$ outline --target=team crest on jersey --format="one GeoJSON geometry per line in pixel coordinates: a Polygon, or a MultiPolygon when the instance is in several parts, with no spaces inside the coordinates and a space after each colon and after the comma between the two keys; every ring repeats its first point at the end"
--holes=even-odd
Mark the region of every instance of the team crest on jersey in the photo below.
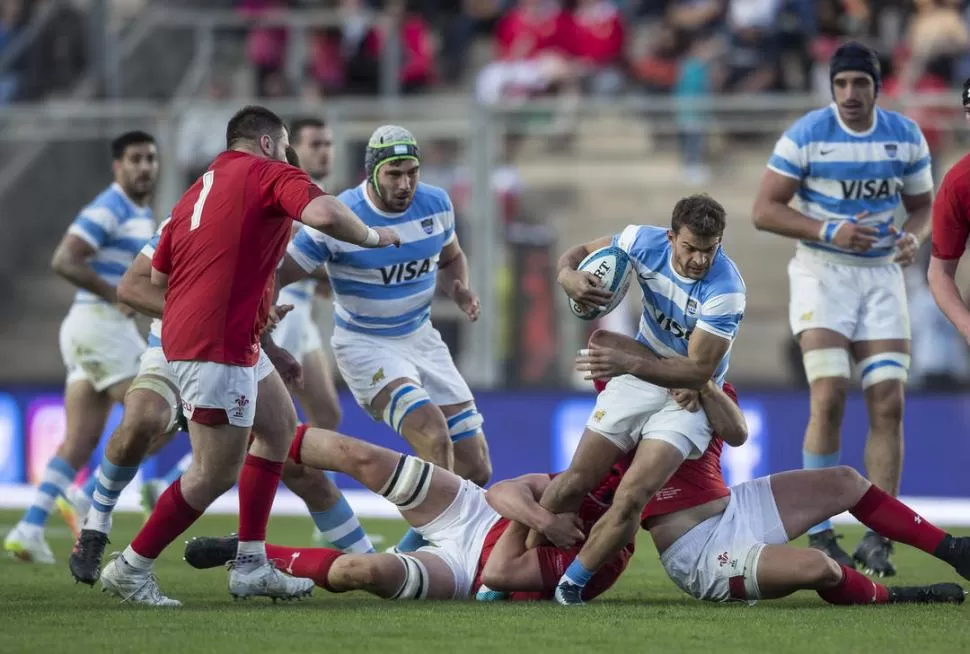
{"type": "Polygon", "coordinates": [[[686,315],[691,316],[696,315],[698,306],[696,300],[692,299],[688,299],[686,306],[686,315]]]}
{"type": "Polygon", "coordinates": [[[893,143],[884,143],[885,150],[888,156],[892,158],[896,157],[897,152],[898,148],[897,144],[893,143]]]}
{"type": "Polygon", "coordinates": [[[384,369],[380,368],[372,377],[371,382],[372,387],[385,379],[384,369]]]}
{"type": "Polygon", "coordinates": [[[596,410],[593,414],[593,420],[596,422],[600,422],[603,418],[605,416],[606,412],[605,410],[599,409],[601,410],[596,410]]]}
{"type": "Polygon", "coordinates": [[[432,218],[426,218],[421,221],[421,225],[425,233],[430,235],[434,230],[434,224],[432,218]]]}

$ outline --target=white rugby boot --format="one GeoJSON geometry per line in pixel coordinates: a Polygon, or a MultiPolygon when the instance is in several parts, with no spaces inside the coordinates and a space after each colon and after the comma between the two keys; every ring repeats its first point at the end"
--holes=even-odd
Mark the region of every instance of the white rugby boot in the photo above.
{"type": "Polygon", "coordinates": [[[276,569],[272,563],[268,562],[252,570],[244,572],[235,567],[230,568],[228,584],[230,594],[237,599],[260,596],[271,597],[274,601],[280,599],[287,600],[303,598],[311,594],[314,584],[312,580],[288,576],[276,569]]]}
{"type": "Polygon", "coordinates": [[[54,564],[55,559],[44,537],[43,529],[35,526],[18,523],[16,527],[7,535],[4,541],[4,550],[11,556],[22,561],[31,563],[54,564]]]}
{"type": "Polygon", "coordinates": [[[157,579],[150,570],[138,570],[127,564],[121,555],[116,555],[105,567],[100,576],[103,592],[108,592],[121,598],[123,603],[128,602],[160,607],[181,607],[182,603],[177,600],[164,596],[159,589],[157,579]]]}

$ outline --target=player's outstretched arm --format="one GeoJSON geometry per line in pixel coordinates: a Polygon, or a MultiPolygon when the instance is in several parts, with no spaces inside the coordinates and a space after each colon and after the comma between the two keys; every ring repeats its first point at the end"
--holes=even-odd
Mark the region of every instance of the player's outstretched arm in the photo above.
{"type": "Polygon", "coordinates": [[[478,296],[470,289],[467,258],[460,245],[456,235],[442,249],[439,259],[436,286],[457,304],[465,313],[471,321],[476,321],[480,313],[480,302],[478,296]]]}
{"type": "Polygon", "coordinates": [[[342,202],[334,196],[324,195],[313,199],[304,209],[300,217],[301,222],[336,239],[364,247],[374,248],[400,244],[399,238],[393,229],[385,228],[369,228],[342,202]]]}
{"type": "Polygon", "coordinates": [[[64,236],[55,251],[51,261],[51,268],[57,274],[66,279],[79,288],[92,292],[110,303],[114,304],[118,302],[116,288],[102,279],[93,269],[88,260],[95,255],[97,251],[93,246],[80,237],[69,233],[64,236]]]}
{"type": "Polygon", "coordinates": [[[120,281],[117,290],[118,299],[122,302],[143,314],[155,318],[161,318],[163,312],[165,291],[161,288],[153,284],[151,279],[152,269],[152,263],[150,258],[144,254],[139,254],[120,281]]]}
{"type": "Polygon", "coordinates": [[[740,407],[735,400],[713,381],[709,381],[699,390],[700,403],[707,416],[713,431],[728,445],[736,447],[743,445],[746,441],[748,436],[747,424],[740,407]]]}
{"type": "Polygon", "coordinates": [[[558,281],[569,297],[578,303],[593,306],[603,306],[609,303],[612,298],[612,293],[600,287],[600,280],[590,273],[578,272],[578,266],[589,254],[604,247],[609,246],[612,241],[612,236],[605,236],[588,243],[578,245],[566,251],[560,258],[558,264],[558,281]]]}

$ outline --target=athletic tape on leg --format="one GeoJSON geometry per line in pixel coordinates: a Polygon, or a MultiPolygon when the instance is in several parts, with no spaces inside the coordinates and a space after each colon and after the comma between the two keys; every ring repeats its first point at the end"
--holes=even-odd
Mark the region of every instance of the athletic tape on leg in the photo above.
{"type": "Polygon", "coordinates": [[[447,421],[450,437],[453,443],[472,437],[480,433],[484,420],[478,411],[476,406],[472,405],[455,415],[448,418],[447,421]]]}
{"type": "Polygon", "coordinates": [[[396,594],[391,597],[391,599],[426,599],[429,588],[429,575],[426,567],[420,560],[412,556],[404,554],[393,554],[403,563],[405,570],[405,576],[403,584],[396,594]]]}
{"type": "Polygon", "coordinates": [[[381,495],[393,503],[402,511],[414,509],[426,499],[430,489],[433,472],[433,465],[414,456],[402,455],[391,477],[380,491],[381,495]]]}
{"type": "Polygon", "coordinates": [[[851,375],[851,367],[848,352],[841,348],[825,348],[808,351],[804,353],[803,360],[806,376],[810,384],[817,379],[833,377],[849,379],[851,375]]]}
{"type": "Polygon", "coordinates": [[[861,383],[863,389],[887,380],[898,380],[904,383],[908,380],[908,369],[910,365],[910,355],[899,353],[886,352],[868,357],[859,362],[858,367],[860,371],[861,383]]]}
{"type": "Polygon", "coordinates": [[[431,402],[430,396],[423,388],[410,384],[405,384],[393,390],[383,413],[383,419],[397,433],[401,434],[401,426],[407,415],[416,409],[431,402]]]}

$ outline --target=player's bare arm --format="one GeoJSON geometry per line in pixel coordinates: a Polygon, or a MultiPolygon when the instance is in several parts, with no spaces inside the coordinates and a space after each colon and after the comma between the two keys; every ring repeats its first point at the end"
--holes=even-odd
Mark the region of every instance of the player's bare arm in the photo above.
{"type": "Polygon", "coordinates": [[[544,587],[538,555],[538,549],[529,547],[526,543],[530,528],[513,520],[495,544],[482,571],[482,583],[490,589],[505,592],[539,591],[544,587]]]}
{"type": "Polygon", "coordinates": [[[748,435],[747,423],[739,405],[729,396],[714,381],[709,381],[700,389],[699,394],[700,403],[706,414],[713,430],[724,442],[731,446],[737,447],[742,445],[747,441],[748,435]]]}
{"type": "Polygon", "coordinates": [[[948,320],[958,329],[965,339],[970,340],[970,312],[957,284],[955,278],[959,263],[959,259],[943,259],[933,256],[930,261],[928,272],[928,285],[935,301],[948,320]]]}
{"type": "MultiPolygon", "coordinates": [[[[753,209],[753,223],[758,230],[766,231],[791,238],[809,241],[824,241],[823,234],[828,223],[823,223],[808,217],[789,206],[801,184],[801,180],[778,173],[772,170],[766,170],[763,175],[753,209]]],[[[877,232],[873,227],[862,226],[851,220],[844,220],[838,224],[830,240],[836,246],[861,252],[867,251],[877,240],[877,232]]],[[[865,217],[861,215],[854,218],[865,217]]]]}
{"type": "Polygon", "coordinates": [[[147,316],[161,319],[164,306],[164,290],[153,283],[151,278],[152,272],[151,259],[140,253],[135,259],[120,281],[117,290],[118,300],[147,316]]]}
{"type": "Polygon", "coordinates": [[[539,505],[539,499],[550,482],[549,476],[542,474],[529,474],[495,484],[486,492],[486,499],[496,512],[512,521],[543,533],[557,536],[556,542],[575,544],[583,539],[581,524],[575,514],[554,514],[539,505]]]}
{"type": "Polygon", "coordinates": [[[470,289],[467,259],[456,236],[443,247],[439,258],[437,278],[437,287],[455,302],[468,317],[472,321],[476,321],[480,313],[480,302],[478,296],[470,289]]]}
{"type": "Polygon", "coordinates": [[[600,281],[592,274],[577,271],[579,264],[591,253],[604,247],[609,246],[612,241],[612,236],[605,236],[588,243],[575,246],[564,253],[560,258],[558,264],[558,281],[569,297],[578,303],[591,306],[605,306],[612,298],[613,293],[600,287],[600,281]]]}
{"type": "Polygon", "coordinates": [[[300,217],[302,223],[340,240],[364,247],[373,248],[400,245],[400,240],[395,230],[388,228],[369,228],[342,202],[334,196],[324,195],[312,200],[304,209],[300,217]]]}
{"type": "MultiPolygon", "coordinates": [[[[79,288],[92,292],[110,303],[115,304],[119,302],[116,288],[102,279],[94,270],[89,263],[90,258],[97,254],[95,248],[81,238],[73,234],[65,234],[55,251],[51,261],[51,267],[53,271],[79,288]]],[[[122,307],[118,307],[129,316],[133,314],[132,310],[122,307]]]]}
{"type": "Polygon", "coordinates": [[[933,201],[933,192],[927,192],[915,195],[902,194],[901,199],[908,216],[903,226],[903,230],[897,243],[897,253],[894,261],[904,266],[909,265],[914,262],[918,253],[920,246],[930,235],[932,224],[931,220],[933,201]]]}
{"type": "Polygon", "coordinates": [[[731,341],[701,329],[696,329],[691,335],[688,345],[688,357],[650,359],[642,357],[628,350],[592,341],[588,349],[582,350],[576,360],[577,370],[586,373],[585,379],[607,379],[626,374],[633,375],[648,382],[668,388],[678,388],[699,389],[710,380],[720,362],[729,349],[731,341]]]}

